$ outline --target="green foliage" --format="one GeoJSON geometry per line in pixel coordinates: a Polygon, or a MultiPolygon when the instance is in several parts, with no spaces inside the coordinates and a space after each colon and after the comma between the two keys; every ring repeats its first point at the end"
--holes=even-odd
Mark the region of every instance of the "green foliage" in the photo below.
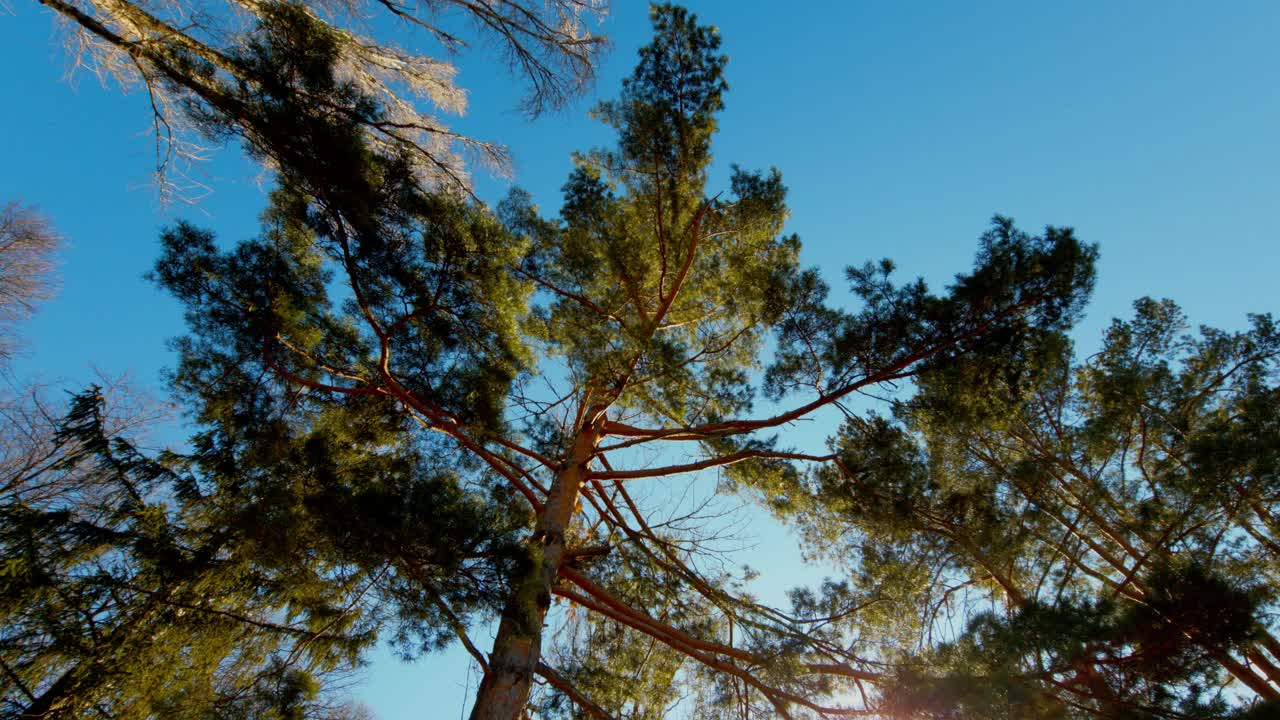
{"type": "Polygon", "coordinates": [[[515,192],[499,211],[508,226],[530,239],[530,250],[519,270],[522,276],[535,278],[546,299],[525,329],[555,356],[564,358],[577,382],[608,392],[620,392],[619,403],[663,420],[677,418],[684,422],[744,410],[749,404],[748,373],[756,364],[764,334],[780,312],[778,298],[797,261],[798,241],[779,235],[785,215],[785,190],[778,172],[755,173],[734,169],[728,201],[703,194],[711,140],[725,87],[718,35],[680,7],[654,6],[655,41],[643,49],[635,72],[624,83],[621,99],[600,105],[598,115],[619,131],[617,150],[583,154],[564,188],[564,202],[558,222],[539,219],[526,194],[515,192]]]}
{"type": "Polygon", "coordinates": [[[45,457],[53,462],[20,482],[8,483],[0,502],[0,551],[9,562],[0,580],[0,655],[6,667],[0,685],[7,713],[37,717],[79,717],[96,712],[124,718],[209,718],[227,704],[244,704],[244,717],[277,718],[330,717],[318,695],[317,677],[340,664],[346,666],[370,638],[360,612],[341,608],[353,595],[348,582],[313,566],[288,572],[256,561],[241,529],[226,521],[216,500],[197,494],[188,463],[177,457],[150,458],[104,428],[101,394],[94,388],[73,397],[65,419],[51,438],[45,457]],[[285,686],[307,689],[274,697],[267,690],[285,686]],[[291,588],[290,594],[274,592],[284,584],[291,588]],[[259,711],[249,712],[248,696],[259,711]]]}
{"type": "MultiPolygon", "coordinates": [[[[299,5],[269,4],[248,41],[222,59],[237,71],[217,73],[184,56],[205,93],[188,110],[211,137],[237,137],[276,169],[278,182],[258,236],[229,246],[188,223],[167,229],[153,278],[183,304],[190,333],[178,341],[173,385],[197,426],[192,452],[152,479],[173,493],[123,506],[131,542],[114,551],[177,592],[218,592],[247,616],[283,619],[288,646],[264,627],[231,644],[219,633],[205,673],[165,695],[168,708],[205,703],[217,673],[272,675],[238,697],[266,717],[295,718],[314,690],[294,666],[303,655],[318,670],[354,666],[371,641],[389,635],[406,656],[441,647],[479,622],[502,619],[484,686],[526,682],[544,656],[594,706],[631,717],[659,717],[686,695],[700,717],[764,714],[816,715],[878,675],[861,669],[902,660],[895,691],[863,700],[944,718],[999,711],[1022,717],[1057,717],[1062,707],[1024,676],[1031,655],[1052,655],[1071,668],[1099,632],[1120,633],[1117,609],[1088,601],[1092,588],[1075,576],[1060,577],[1061,602],[1024,603],[1010,624],[990,614],[935,649],[941,673],[922,673],[910,656],[912,637],[932,631],[955,582],[1009,593],[1053,554],[1036,546],[1047,527],[1007,487],[1044,487],[1054,479],[1041,458],[1012,453],[1007,481],[968,457],[965,433],[1007,428],[1061,360],[1061,334],[1077,316],[1091,287],[1096,250],[1057,227],[1033,237],[999,216],[981,240],[974,270],[937,295],[921,281],[896,285],[889,260],[847,271],[855,309],[832,308],[817,272],[798,267],[799,239],[784,234],[786,190],[779,172],[734,170],[725,194],[707,188],[712,139],[727,87],[718,34],[680,7],[653,8],[655,34],[617,100],[599,105],[597,116],[617,131],[617,145],[577,156],[558,217],[547,218],[518,190],[494,212],[469,199],[423,189],[410,146],[370,142],[368,129],[394,127],[386,110],[339,69],[343,39],[299,5]],[[651,523],[624,487],[630,480],[685,472],[720,467],[722,487],[757,495],[775,514],[803,522],[816,554],[841,555],[853,577],[793,594],[790,612],[760,605],[745,590],[745,572],[706,570],[707,543],[692,520],[651,523]],[[792,453],[768,432],[876,384],[915,378],[920,394],[893,419],[852,414],[828,458],[792,453]],[[704,462],[613,472],[632,446],[668,439],[704,462]],[[539,656],[552,594],[586,601],[561,609],[568,630],[539,656]],[[795,408],[761,421],[747,419],[757,390],[795,408]],[[539,373],[565,379],[568,389],[551,400],[526,392],[539,373]],[[575,550],[595,544],[606,549],[584,569],[575,550]],[[1074,629],[1050,643],[1031,642],[1049,627],[1074,629]]],[[[1206,565],[1202,574],[1139,575],[1151,588],[1168,588],[1154,616],[1126,615],[1121,643],[1152,649],[1146,634],[1173,621],[1199,643],[1242,643],[1263,596],[1206,565]],[[1204,588],[1237,592],[1238,612],[1210,619],[1182,588],[1193,577],[1204,588]]],[[[1260,403],[1247,433],[1224,429],[1218,443],[1265,443],[1266,411],[1260,403]]],[[[590,706],[568,691],[537,705],[546,715],[577,715],[590,706]]],[[[140,636],[135,653],[177,653],[140,636]]],[[[133,452],[125,477],[157,463],[133,452]]],[[[1200,465],[1215,468],[1215,448],[1205,444],[1200,465]]]]}
{"type": "Polygon", "coordinates": [[[892,376],[919,361],[923,369],[970,375],[966,380],[980,387],[991,385],[990,378],[1013,379],[1033,368],[1037,349],[1053,332],[1067,328],[1079,316],[1092,288],[1097,247],[1079,243],[1071,230],[1048,227],[1042,236],[1032,236],[1015,228],[1011,219],[996,216],[991,230],[983,234],[973,273],[958,275],[945,296],[933,295],[922,280],[896,286],[889,277],[895,268],[891,260],[847,269],[851,290],[862,306],[857,313],[843,313],[822,306],[829,289],[811,272],[798,278],[787,319],[781,326],[778,355],[768,374],[766,387],[775,397],[803,387],[838,388],[854,380],[887,372],[892,376]]]}
{"type": "Polygon", "coordinates": [[[1156,562],[1143,579],[1148,592],[1143,602],[1127,606],[1117,621],[1114,644],[1131,648],[1130,661],[1142,675],[1157,683],[1176,683],[1199,672],[1212,674],[1204,666],[1213,662],[1205,653],[1206,648],[1232,650],[1246,648],[1259,632],[1261,609],[1274,591],[1243,578],[1231,578],[1212,572],[1201,563],[1184,557],[1156,562]]]}
{"type": "MultiPolygon", "coordinates": [[[[284,370],[311,377],[324,367],[349,369],[354,377],[378,372],[383,355],[396,354],[409,384],[406,388],[452,410],[464,421],[498,422],[498,404],[525,358],[516,330],[527,287],[504,271],[522,251],[485,210],[459,199],[422,190],[406,156],[373,151],[360,129],[361,122],[377,122],[379,109],[332,70],[331,31],[290,5],[281,5],[267,16],[258,40],[245,48],[239,60],[258,81],[224,89],[240,109],[238,115],[209,114],[202,123],[211,134],[244,134],[251,152],[267,148],[280,173],[280,185],[264,218],[264,236],[224,255],[216,251],[213,239],[184,224],[170,230],[154,277],[200,316],[207,306],[216,312],[192,324],[209,343],[223,343],[239,359],[252,358],[258,365],[278,362],[284,370]],[[350,298],[329,298],[327,291],[334,272],[347,278],[350,298]],[[378,330],[361,336],[356,329],[372,318],[378,330]]],[[[207,355],[206,348],[191,346],[185,356],[207,355]]]]}
{"type": "MultiPolygon", "coordinates": [[[[723,73],[728,58],[719,54],[720,38],[716,28],[699,25],[695,16],[684,8],[665,4],[650,6],[655,39],[639,51],[640,59],[631,77],[623,81],[621,99],[603,103],[595,111],[600,118],[619,132],[618,152],[610,157],[618,171],[633,162],[669,189],[678,192],[680,184],[687,181],[700,182],[710,159],[711,140],[716,130],[715,114],[724,108],[723,95],[728,89],[723,73]]],[[[672,198],[671,203],[679,204],[679,198],[672,198]]]]}
{"type": "Polygon", "coordinates": [[[895,418],[850,419],[833,445],[842,462],[811,474],[797,519],[812,539],[848,562],[860,589],[924,609],[904,637],[897,618],[868,615],[882,638],[900,637],[896,652],[912,657],[885,699],[905,717],[1035,717],[1039,713],[1095,712],[1118,717],[1233,717],[1248,707],[1224,698],[1216,689],[1229,678],[1256,690],[1274,680],[1262,654],[1275,645],[1269,633],[1276,563],[1274,529],[1275,406],[1280,345],[1270,317],[1254,316],[1246,332],[1232,333],[1203,328],[1198,337],[1183,335],[1184,320],[1171,301],[1140,300],[1133,320],[1113,323],[1102,350],[1085,364],[1073,364],[1070,343],[1053,332],[1027,334],[1016,372],[994,371],[980,352],[917,375],[917,394],[897,407],[895,418]],[[947,634],[942,627],[957,616],[968,619],[964,631],[947,634]]]}

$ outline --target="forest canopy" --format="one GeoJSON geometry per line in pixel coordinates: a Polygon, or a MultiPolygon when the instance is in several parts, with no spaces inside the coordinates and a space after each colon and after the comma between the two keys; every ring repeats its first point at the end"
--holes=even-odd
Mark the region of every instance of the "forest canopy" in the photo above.
{"type": "MultiPolygon", "coordinates": [[[[551,718],[1267,718],[1280,711],[1280,642],[1274,637],[1280,333],[1270,315],[1253,315],[1246,331],[1193,331],[1173,301],[1141,299],[1108,329],[1101,351],[1080,359],[1070,337],[1094,287],[1099,249],[1063,226],[1030,233],[1000,214],[976,238],[973,263],[943,288],[897,277],[894,261],[851,257],[840,290],[802,262],[781,170],[736,167],[717,185],[712,152],[729,91],[719,31],[677,5],[652,7],[652,38],[614,96],[594,108],[614,144],[579,151],[553,215],[519,188],[493,205],[470,194],[459,149],[490,147],[441,129],[413,98],[448,109],[451,72],[431,59],[362,40],[343,22],[360,7],[265,1],[182,25],[184,6],[42,0],[109,69],[140,81],[152,96],[158,130],[181,125],[211,142],[237,141],[272,174],[257,234],[226,239],[192,221],[165,227],[150,280],[182,305],[187,332],[175,340],[171,388],[192,429],[183,447],[157,452],[141,440],[151,414],[109,388],[89,387],[55,410],[37,390],[6,395],[0,477],[0,690],[6,714],[24,718],[359,718],[366,712],[338,692],[380,642],[409,658],[461,646],[479,673],[472,719],[551,718]],[[833,576],[775,607],[753,595],[750,572],[724,560],[714,516],[644,487],[697,482],[713,471],[719,491],[749,500],[739,514],[782,521],[833,576]],[[825,449],[797,447],[787,429],[800,420],[824,425],[825,449]]],[[[595,2],[424,2],[424,11],[458,10],[488,32],[530,86],[529,112],[564,104],[592,78],[602,40],[580,24],[595,2]]],[[[45,264],[0,263],[0,287],[42,287],[45,264]]],[[[12,205],[0,232],[54,238],[46,223],[12,205]]],[[[463,41],[397,3],[377,3],[449,46],[463,41]]]]}

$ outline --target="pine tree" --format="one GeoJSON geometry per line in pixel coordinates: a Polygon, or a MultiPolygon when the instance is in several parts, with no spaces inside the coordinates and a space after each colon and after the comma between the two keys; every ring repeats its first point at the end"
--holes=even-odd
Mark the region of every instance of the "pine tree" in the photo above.
{"type": "MultiPolygon", "coordinates": [[[[403,152],[422,181],[457,192],[468,192],[467,165],[474,160],[504,171],[509,161],[502,145],[453,133],[432,113],[463,114],[467,93],[452,82],[457,69],[445,60],[405,48],[428,41],[448,56],[467,46],[468,39],[451,28],[450,15],[470,21],[480,36],[491,38],[513,72],[529,86],[522,108],[531,116],[562,107],[591,84],[605,41],[590,31],[590,24],[607,12],[604,0],[481,0],[424,0],[412,3],[377,0],[373,2],[317,2],[284,3],[321,31],[335,70],[355,90],[379,106],[379,116],[359,118],[367,143],[382,151],[403,152]],[[410,33],[389,34],[368,20],[382,13],[396,22],[389,24],[410,33]]],[[[185,166],[210,154],[200,136],[201,114],[233,119],[245,131],[251,125],[235,95],[250,88],[269,92],[268,77],[241,63],[240,50],[262,26],[274,26],[280,3],[269,0],[230,0],[225,3],[147,3],[130,0],[38,0],[60,19],[75,64],[125,88],[142,87],[150,100],[158,177],[163,193],[200,190],[203,186],[183,187],[185,166]]],[[[269,167],[274,166],[273,147],[266,141],[254,145],[269,167]]],[[[340,103],[329,110],[343,114],[351,109],[340,103]]],[[[308,88],[296,85],[292,91],[306,95],[308,88]]]]}
{"type": "MultiPolygon", "coordinates": [[[[0,689],[6,717],[39,718],[107,717],[200,719],[233,715],[249,718],[342,718],[347,713],[319,692],[334,670],[350,668],[355,654],[373,638],[358,598],[365,580],[358,575],[341,575],[336,566],[314,562],[304,568],[262,563],[253,546],[264,534],[239,520],[246,512],[204,492],[180,458],[145,456],[118,427],[145,424],[146,416],[109,414],[101,387],[94,386],[72,398],[65,417],[25,453],[9,445],[0,497],[0,627],[0,689]]],[[[22,425],[5,423],[5,432],[40,433],[42,421],[27,415],[22,425]]]]}
{"type": "MultiPolygon", "coordinates": [[[[797,595],[789,612],[760,605],[743,592],[738,578],[699,568],[697,536],[657,522],[628,489],[649,480],[717,469],[727,482],[785,513],[804,464],[836,464],[840,454],[810,455],[782,447],[769,433],[868,388],[973,361],[1016,375],[1037,338],[1070,324],[1091,286],[1094,250],[1060,228],[1032,238],[1002,219],[983,240],[975,269],[938,296],[920,282],[894,285],[889,261],[850,271],[857,312],[834,309],[816,272],[798,267],[799,239],[782,234],[786,193],[779,173],[736,170],[724,194],[706,188],[711,143],[726,89],[717,33],[677,7],[654,8],[655,35],[617,101],[601,104],[597,115],[618,131],[617,148],[581,155],[557,218],[546,218],[518,191],[495,213],[469,200],[423,190],[409,152],[370,142],[366,129],[382,116],[377,100],[332,69],[339,56],[326,28],[292,6],[277,6],[236,60],[256,81],[224,86],[222,102],[198,118],[207,131],[243,136],[278,167],[278,182],[259,237],[222,250],[211,235],[186,224],[167,231],[155,277],[186,306],[190,335],[180,341],[175,387],[196,413],[200,470],[251,527],[271,530],[250,552],[312,567],[317,557],[375,571],[372,591],[397,619],[389,628],[407,652],[433,649],[455,634],[484,671],[473,718],[516,718],[526,711],[537,675],[575,708],[570,714],[659,713],[680,685],[696,691],[702,717],[724,716],[756,707],[785,717],[860,713],[844,698],[884,678],[877,659],[849,650],[851,592],[840,583],[797,595]],[[544,653],[544,626],[557,596],[588,643],[544,653]],[[499,621],[493,650],[483,654],[468,632],[485,618],[499,621]],[[782,410],[753,416],[752,399],[761,388],[782,410]],[[535,381],[555,377],[565,388],[552,397],[532,391],[535,381]],[[777,349],[768,368],[759,359],[770,341],[777,349]]],[[[557,715],[567,707],[552,697],[540,711],[557,715]]]]}
{"type": "Polygon", "coordinates": [[[817,543],[830,542],[835,527],[850,538],[861,584],[900,606],[914,607],[911,627],[881,651],[905,653],[922,638],[928,650],[906,665],[888,702],[907,717],[1056,717],[1089,714],[1125,718],[1259,717],[1276,712],[1280,656],[1271,618],[1277,566],[1275,522],[1280,337],[1270,316],[1252,316],[1249,330],[1233,333],[1207,328],[1191,336],[1177,307],[1169,301],[1137,301],[1134,319],[1112,323],[1101,351],[1082,362],[1074,361],[1070,343],[1057,334],[1045,335],[1018,375],[999,374],[975,362],[954,363],[918,379],[919,393],[890,419],[849,420],[836,447],[843,463],[814,474],[806,488],[807,508],[823,520],[807,524],[817,543]],[[968,615],[967,628],[952,636],[932,634],[948,614],[968,615]]]}

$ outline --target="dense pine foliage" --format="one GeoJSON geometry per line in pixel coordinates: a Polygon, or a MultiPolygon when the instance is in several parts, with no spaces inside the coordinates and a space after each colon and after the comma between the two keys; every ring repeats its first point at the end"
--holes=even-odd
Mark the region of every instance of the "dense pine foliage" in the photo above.
{"type": "MultiPolygon", "coordinates": [[[[1134,320],[1114,323],[1101,353],[1078,362],[1066,337],[1092,289],[1097,251],[1063,227],[1032,235],[999,216],[979,239],[974,266],[941,291],[895,279],[891,260],[852,265],[840,298],[799,262],[800,238],[784,233],[787,193],[780,171],[734,169],[727,188],[708,187],[713,141],[728,89],[718,33],[678,7],[653,8],[654,38],[616,98],[595,109],[618,142],[579,154],[555,216],[518,190],[493,209],[423,173],[433,154],[401,135],[395,101],[351,69],[351,38],[299,3],[253,4],[254,30],[219,50],[161,33],[137,50],[195,127],[212,139],[238,138],[276,174],[257,237],[227,240],[186,222],[166,229],[152,279],[184,305],[188,333],[177,340],[173,387],[196,429],[184,453],[151,454],[107,422],[96,391],[74,397],[65,416],[6,478],[0,502],[2,690],[7,711],[22,717],[354,717],[327,692],[381,639],[409,657],[461,643],[482,674],[472,718],[651,717],[1265,718],[1280,701],[1280,644],[1271,635],[1276,568],[1277,330],[1268,316],[1237,334],[1206,329],[1191,337],[1171,302],[1140,301],[1134,320]],[[667,478],[695,484],[704,472],[800,531],[808,555],[828,559],[844,576],[792,593],[790,607],[764,606],[748,592],[749,577],[715,562],[712,522],[633,488],[667,478]],[[789,447],[780,432],[792,421],[843,415],[824,453],[789,447]],[[869,410],[855,396],[887,385],[910,387],[869,410]],[[491,650],[475,638],[495,628],[491,650]]],[[[68,12],[100,41],[122,48],[120,37],[68,12]]],[[[118,23],[138,10],[124,2],[103,10],[118,23]]]]}

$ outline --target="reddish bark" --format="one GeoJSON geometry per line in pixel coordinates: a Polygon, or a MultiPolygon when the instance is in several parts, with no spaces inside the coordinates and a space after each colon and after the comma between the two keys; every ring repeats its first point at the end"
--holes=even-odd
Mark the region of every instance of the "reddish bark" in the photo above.
{"type": "Polygon", "coordinates": [[[580,491],[600,439],[604,410],[597,406],[588,416],[574,439],[571,451],[553,481],[527,546],[528,558],[519,575],[512,579],[512,591],[503,614],[489,659],[489,671],[479,689],[470,720],[513,720],[520,717],[525,710],[540,661],[542,630],[553,587],[566,556],[565,535],[577,506],[580,491]]]}

